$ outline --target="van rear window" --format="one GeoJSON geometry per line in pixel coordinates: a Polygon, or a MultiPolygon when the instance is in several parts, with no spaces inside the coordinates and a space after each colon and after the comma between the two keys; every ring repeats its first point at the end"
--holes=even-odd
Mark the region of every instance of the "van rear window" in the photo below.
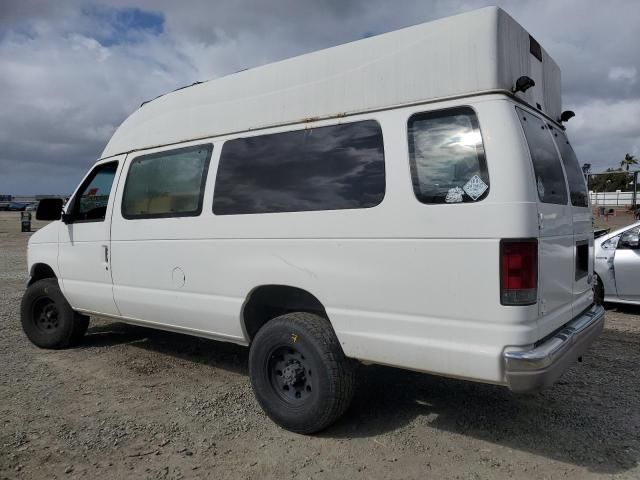
{"type": "Polygon", "coordinates": [[[385,164],[382,131],[377,121],[367,120],[336,125],[235,139],[225,142],[222,148],[216,180],[213,202],[213,212],[217,215],[228,215],[368,208],[378,205],[385,195],[385,164]]]}
{"type": "Polygon", "coordinates": [[[408,135],[411,173],[414,193],[420,202],[428,204],[459,203],[480,201],[488,195],[489,187],[489,180],[482,138],[475,113],[470,107],[462,107],[453,109],[414,114],[408,121],[408,135]]]}
{"type": "Polygon", "coordinates": [[[549,127],[540,119],[518,107],[515,107],[524,131],[533,164],[536,180],[536,185],[539,198],[541,202],[546,203],[566,205],[568,198],[563,170],[549,127]]]}
{"type": "Polygon", "coordinates": [[[588,207],[588,195],[584,175],[580,166],[577,158],[565,134],[557,129],[552,128],[553,135],[559,150],[567,178],[571,202],[573,206],[584,207],[588,207]]]}

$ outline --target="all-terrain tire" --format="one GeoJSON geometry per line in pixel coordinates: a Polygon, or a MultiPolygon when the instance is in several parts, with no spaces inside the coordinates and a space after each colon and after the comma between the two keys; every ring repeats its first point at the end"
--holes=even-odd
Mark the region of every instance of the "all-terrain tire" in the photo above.
{"type": "Polygon", "coordinates": [[[53,278],[47,278],[35,282],[27,288],[23,296],[21,306],[21,322],[23,330],[31,342],[41,348],[58,349],[66,348],[78,344],[86,332],[89,322],[89,317],[74,312],[60,290],[57,279],[53,278]]]}
{"type": "Polygon", "coordinates": [[[261,407],[274,422],[286,429],[297,433],[310,434],[324,429],[330,425],[346,411],[354,394],[355,362],[346,357],[329,321],[321,316],[304,312],[293,312],[270,320],[258,331],[251,345],[249,357],[249,372],[254,393],[261,407]]]}

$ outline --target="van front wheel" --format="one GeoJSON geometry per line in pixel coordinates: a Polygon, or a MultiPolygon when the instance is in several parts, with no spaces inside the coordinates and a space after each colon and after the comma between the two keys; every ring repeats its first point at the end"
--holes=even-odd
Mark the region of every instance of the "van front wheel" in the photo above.
{"type": "Polygon", "coordinates": [[[48,278],[37,281],[28,287],[23,296],[21,306],[21,322],[23,330],[31,342],[40,348],[61,349],[77,344],[85,334],[88,327],[89,317],[74,312],[62,293],[55,278],[48,278]]]}
{"type": "Polygon", "coordinates": [[[258,332],[250,348],[249,362],[250,378],[255,395],[262,408],[273,421],[284,428],[297,433],[308,434],[318,432],[333,423],[348,408],[353,394],[354,380],[354,362],[346,357],[328,320],[320,316],[304,312],[296,312],[280,316],[267,322],[258,332]]]}

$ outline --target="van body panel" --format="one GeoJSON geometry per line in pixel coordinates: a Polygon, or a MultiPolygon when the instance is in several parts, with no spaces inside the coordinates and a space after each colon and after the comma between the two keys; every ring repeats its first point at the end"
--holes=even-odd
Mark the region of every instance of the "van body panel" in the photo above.
{"type": "Polygon", "coordinates": [[[543,226],[541,230],[539,241],[539,296],[540,316],[539,321],[541,325],[540,335],[543,336],[572,320],[573,310],[572,302],[573,298],[574,252],[574,244],[573,229],[569,222],[563,222],[563,216],[568,207],[540,204],[541,217],[543,226]],[[548,230],[555,231],[557,235],[547,234],[548,230]]]}
{"type": "MultiPolygon", "coordinates": [[[[289,286],[307,291],[322,304],[345,354],[355,359],[496,384],[507,384],[532,354],[544,367],[561,331],[579,332],[570,325],[585,327],[580,354],[601,327],[602,312],[591,309],[592,253],[591,209],[572,205],[568,192],[565,201],[545,199],[543,179],[535,159],[540,152],[528,142],[522,114],[544,131],[545,154],[557,159],[555,184],[569,188],[557,145],[561,127],[555,120],[560,110],[558,67],[525,31],[500,9],[489,9],[277,63],[176,92],[145,105],[122,124],[105,149],[103,164],[116,160],[118,166],[103,222],[59,224],[59,269],[65,294],[74,309],[128,322],[249,345],[243,307],[255,288],[267,285],[289,286]],[[303,131],[305,140],[318,128],[367,121],[379,124],[383,143],[364,148],[361,143],[337,148],[328,141],[314,159],[327,160],[332,149],[363,156],[355,169],[339,176],[322,175],[333,166],[327,161],[311,173],[307,165],[295,164],[300,179],[317,178],[322,187],[350,186],[349,175],[364,175],[374,151],[379,165],[383,148],[383,168],[376,170],[375,206],[325,210],[283,210],[278,213],[214,213],[214,199],[225,143],[234,140],[249,152],[241,165],[253,165],[251,137],[303,131]],[[525,260],[536,301],[521,306],[503,300],[502,277],[511,280],[512,263],[503,268],[503,241],[537,243],[537,265],[525,260]],[[510,90],[521,75],[532,76],[537,86],[521,94],[510,90]],[[437,120],[417,142],[419,129],[411,126],[412,118],[437,120]],[[132,183],[133,200],[126,195],[132,172],[142,172],[138,186],[132,183]],[[174,169],[171,175],[147,163],[160,159],[174,169]],[[192,166],[181,170],[164,158],[172,155],[192,166]],[[481,194],[474,196],[465,188],[480,179],[481,194]],[[159,189],[168,178],[181,188],[159,189]],[[424,180],[416,177],[418,155],[424,180]],[[207,151],[206,168],[197,156],[207,151]],[[422,195],[433,185],[438,195],[422,195]],[[445,49],[424,48],[436,41],[445,49]],[[507,357],[515,371],[506,371],[507,357]]],[[[247,197],[268,203],[254,172],[226,185],[228,192],[240,187],[247,197]]],[[[555,379],[576,353],[565,341],[553,372],[555,379]]],[[[278,180],[287,180],[289,156],[278,154],[274,165],[278,180]]],[[[301,199],[308,200],[306,189],[299,188],[301,199]]]]}
{"type": "Polygon", "coordinates": [[[491,381],[500,381],[499,358],[504,344],[531,344],[537,340],[537,306],[510,311],[493,301],[491,309],[485,306],[488,298],[499,298],[498,264],[478,272],[477,257],[497,260],[499,244],[496,240],[433,239],[330,239],[224,239],[171,241],[113,242],[115,295],[118,306],[125,316],[245,339],[240,318],[242,304],[252,289],[261,285],[288,285],[303,289],[314,295],[323,304],[346,354],[355,358],[386,364],[404,365],[404,361],[392,362],[410,355],[413,361],[407,368],[437,372],[443,349],[454,342],[459,352],[448,352],[448,367],[442,374],[453,375],[465,364],[464,377],[482,379],[492,370],[491,381]],[[177,263],[186,275],[185,287],[177,288],[171,284],[171,271],[177,263]],[[464,353],[476,350],[478,362],[468,362],[464,353]],[[465,302],[455,302],[464,291],[465,302]],[[134,256],[137,262],[123,261],[134,256]],[[485,277],[494,281],[477,281],[485,277]]]}
{"type": "Polygon", "coordinates": [[[30,237],[27,250],[27,261],[29,278],[27,282],[29,284],[34,273],[34,266],[41,264],[48,265],[59,280],[60,288],[64,288],[60,279],[61,277],[58,265],[59,238],[60,222],[52,222],[40,228],[30,237]]]}
{"type": "MultiPolygon", "coordinates": [[[[576,310],[590,305],[589,293],[573,288],[575,238],[590,240],[588,210],[539,202],[528,148],[511,99],[502,95],[490,95],[472,99],[462,99],[349,117],[342,122],[376,119],[384,134],[386,193],[380,205],[366,209],[215,216],[212,210],[216,174],[223,142],[240,135],[209,138],[181,144],[179,148],[205,144],[213,145],[201,214],[195,217],[126,219],[122,214],[122,192],[131,163],[140,156],[177,148],[173,146],[156,148],[130,154],[122,164],[116,194],[110,202],[110,271],[113,284],[93,291],[107,304],[101,304],[84,293],[72,282],[71,304],[79,310],[103,313],[133,323],[201,335],[242,344],[249,344],[242,320],[242,307],[251,291],[261,285],[288,285],[308,291],[324,305],[346,355],[363,361],[391,365],[449,376],[499,384],[506,384],[503,355],[506,348],[527,348],[572,319],[576,310]],[[415,113],[444,110],[469,105],[478,117],[488,163],[490,192],[482,201],[463,204],[423,204],[412,194],[407,143],[407,120],[415,113]],[[500,240],[537,238],[539,243],[539,303],[517,307],[500,305],[500,240]]],[[[268,133],[335,124],[335,119],[269,129],[268,133]]],[[[245,132],[244,137],[265,133],[245,132]]]]}
{"type": "MultiPolygon", "coordinates": [[[[501,355],[505,345],[529,345],[538,340],[538,306],[506,307],[499,304],[499,245],[502,238],[535,238],[538,234],[538,211],[528,159],[523,156],[517,123],[511,120],[514,102],[498,94],[473,101],[451,101],[351,117],[342,121],[377,120],[383,129],[386,164],[386,195],[380,206],[364,209],[218,216],[211,212],[215,176],[223,143],[234,136],[199,140],[185,145],[213,143],[213,150],[201,216],[193,218],[127,220],[121,216],[122,198],[116,197],[112,225],[112,266],[116,304],[124,317],[171,326],[178,326],[247,343],[240,316],[242,303],[257,285],[289,285],[304,289],[320,300],[325,307],[346,354],[361,360],[497,383],[503,382],[501,355]],[[412,193],[407,150],[407,121],[413,113],[451,108],[470,104],[479,118],[488,164],[491,189],[489,196],[478,203],[428,205],[420,203],[412,193]],[[172,274],[177,267],[185,275],[184,285],[176,285],[172,274]],[[457,301],[464,291],[465,302],[457,301]],[[333,287],[348,284],[348,289],[333,287]]],[[[163,147],[129,155],[123,176],[134,158],[174,147],[163,147]]],[[[267,132],[288,131],[294,127],[277,127],[267,132]]],[[[313,125],[320,126],[336,123],[324,120],[313,125]]],[[[265,134],[247,131],[242,137],[265,134]]]]}

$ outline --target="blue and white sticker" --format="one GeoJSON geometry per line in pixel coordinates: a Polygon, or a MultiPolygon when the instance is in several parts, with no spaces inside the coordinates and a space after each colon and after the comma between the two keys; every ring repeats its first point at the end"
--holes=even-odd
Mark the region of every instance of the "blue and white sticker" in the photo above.
{"type": "Polygon", "coordinates": [[[488,186],[478,175],[474,175],[463,187],[464,192],[474,201],[481,197],[483,193],[487,190],[488,186]]]}

